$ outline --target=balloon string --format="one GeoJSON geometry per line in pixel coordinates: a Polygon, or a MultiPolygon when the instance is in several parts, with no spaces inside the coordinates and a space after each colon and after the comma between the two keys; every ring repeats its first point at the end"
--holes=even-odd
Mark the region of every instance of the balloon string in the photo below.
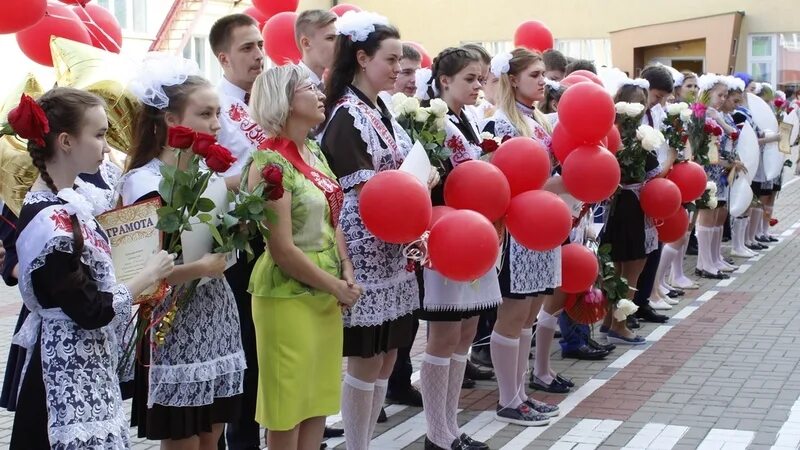
{"type": "Polygon", "coordinates": [[[428,244],[429,231],[425,231],[420,238],[404,246],[402,251],[405,258],[409,260],[416,261],[425,267],[429,263],[427,243],[428,244]]]}
{"type": "MultiPolygon", "coordinates": [[[[121,49],[116,43],[113,38],[102,29],[93,19],[86,11],[86,16],[88,20],[81,19],[81,22],[85,24],[89,23],[95,25],[102,35],[112,43],[117,51],[121,51],[121,49]]],[[[59,19],[67,21],[73,21],[74,19],[67,17],[61,16],[54,14],[48,12],[47,15],[55,19],[59,19]]],[[[97,35],[93,31],[87,27],[85,27],[88,33],[97,39],[97,35]]],[[[98,41],[105,51],[114,51],[106,48],[104,44],[98,40],[98,41]]],[[[85,6],[82,6],[84,10],[85,12],[85,6]]]]}

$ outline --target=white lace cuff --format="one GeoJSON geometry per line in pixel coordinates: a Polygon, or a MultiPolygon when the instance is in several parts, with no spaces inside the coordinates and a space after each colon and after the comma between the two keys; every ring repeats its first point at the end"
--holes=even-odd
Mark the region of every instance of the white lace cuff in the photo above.
{"type": "Polygon", "coordinates": [[[362,169],[355,172],[351,174],[339,178],[339,182],[342,188],[346,190],[351,189],[358,185],[367,182],[377,173],[373,170],[362,169]]]}

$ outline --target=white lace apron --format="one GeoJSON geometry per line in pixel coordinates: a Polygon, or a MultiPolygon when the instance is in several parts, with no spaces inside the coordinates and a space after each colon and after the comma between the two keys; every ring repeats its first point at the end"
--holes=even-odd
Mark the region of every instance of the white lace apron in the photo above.
{"type": "MultiPolygon", "coordinates": [[[[23,300],[30,313],[12,342],[28,350],[22,376],[23,380],[36,344],[40,338],[42,370],[45,392],[49,441],[53,449],[123,449],[129,447],[127,416],[124,411],[117,374],[119,355],[119,344],[112,324],[93,330],[82,329],[59,308],[43,309],[34,295],[31,273],[44,265],[46,257],[54,251],[73,252],[73,238],[69,216],[76,212],[70,203],[46,207],[22,230],[17,241],[20,270],[20,289],[23,300]]],[[[99,291],[113,294],[114,315],[130,316],[132,297],[126,286],[116,283],[108,242],[93,219],[87,220],[79,215],[84,241],[81,261],[89,267],[91,277],[97,284],[99,291]]],[[[48,192],[31,192],[26,196],[25,204],[57,201],[56,195],[48,192]]]]}
{"type": "MultiPolygon", "coordinates": [[[[528,294],[556,288],[561,285],[561,246],[552,250],[541,252],[527,249],[517,242],[512,236],[508,235],[510,241],[508,246],[510,266],[510,292],[516,294],[528,294]]],[[[521,135],[500,108],[493,115],[495,137],[502,139],[506,137],[516,137],[521,135]]],[[[535,135],[547,136],[539,141],[549,149],[550,139],[546,131],[536,122],[525,114],[524,118],[535,135]]]]}
{"type": "MultiPolygon", "coordinates": [[[[477,280],[470,282],[459,282],[447,279],[434,270],[425,269],[423,273],[425,292],[423,303],[423,308],[428,311],[475,311],[488,309],[501,303],[502,299],[496,267],[492,269],[477,280]]],[[[464,162],[479,158],[481,152],[480,147],[470,142],[455,123],[460,123],[460,118],[452,114],[448,114],[445,123],[445,130],[446,134],[445,143],[452,153],[450,158],[454,168],[464,162]]],[[[474,122],[470,121],[470,125],[477,136],[481,136],[474,122]]]]}
{"type": "MultiPolygon", "coordinates": [[[[213,404],[215,398],[231,397],[243,393],[243,377],[246,363],[242,346],[238,310],[231,290],[225,279],[214,279],[197,288],[194,294],[176,314],[164,344],[153,347],[149,369],[148,408],[156,404],[172,407],[193,407],[213,404]]],[[[133,170],[124,175],[118,186],[123,205],[129,205],[150,192],[157,191],[161,177],[160,168],[163,163],[157,158],[141,167],[133,170]]],[[[164,314],[168,306],[165,302],[154,309],[153,316],[159,316],[164,314]]],[[[151,333],[151,344],[156,337],[151,333]]]]}
{"type": "Polygon", "coordinates": [[[354,119],[354,123],[373,160],[373,168],[360,170],[339,179],[341,186],[346,190],[340,223],[348,248],[349,255],[353,263],[356,282],[363,287],[364,292],[355,305],[344,312],[343,319],[345,327],[366,326],[376,326],[412,313],[419,305],[419,291],[414,272],[406,271],[407,260],[400,245],[386,243],[373,236],[365,227],[360,217],[358,194],[353,187],[365,182],[380,171],[398,168],[410,150],[412,143],[407,133],[392,119],[394,138],[381,121],[379,113],[359,99],[352,91],[348,91],[332,111],[331,118],[343,106],[354,119]]]}

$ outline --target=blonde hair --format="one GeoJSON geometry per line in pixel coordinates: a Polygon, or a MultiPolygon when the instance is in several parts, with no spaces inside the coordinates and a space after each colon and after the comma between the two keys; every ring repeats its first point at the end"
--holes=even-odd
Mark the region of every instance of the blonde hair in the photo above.
{"type": "Polygon", "coordinates": [[[257,76],[252,87],[249,107],[251,116],[264,130],[268,135],[277,136],[285,126],[290,114],[290,108],[296,88],[309,77],[308,71],[300,66],[291,64],[271,68],[257,76]]]}
{"type": "Polygon", "coordinates": [[[295,40],[299,48],[300,46],[300,41],[303,36],[309,37],[313,35],[316,31],[333,23],[337,20],[337,15],[329,11],[323,10],[305,10],[297,18],[295,24],[295,40]]]}
{"type": "MultiPolygon", "coordinates": [[[[500,75],[497,99],[497,107],[502,110],[521,136],[530,137],[533,132],[525,121],[523,116],[518,109],[515,91],[510,79],[511,75],[518,76],[527,68],[536,62],[543,61],[541,53],[536,52],[523,48],[517,48],[511,52],[512,57],[509,63],[509,71],[500,75]]],[[[552,133],[552,127],[544,114],[537,109],[534,112],[534,120],[545,129],[548,133],[552,133]]]]}

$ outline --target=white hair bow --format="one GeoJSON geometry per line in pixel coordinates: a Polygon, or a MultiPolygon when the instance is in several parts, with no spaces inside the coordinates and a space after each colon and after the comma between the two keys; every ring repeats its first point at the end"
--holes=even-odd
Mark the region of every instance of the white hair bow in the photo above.
{"type": "Polygon", "coordinates": [[[381,25],[388,26],[389,22],[387,18],[376,13],[365,11],[348,11],[335,21],[337,34],[348,36],[354,42],[366,41],[371,33],[375,31],[375,25],[381,25]]]}

